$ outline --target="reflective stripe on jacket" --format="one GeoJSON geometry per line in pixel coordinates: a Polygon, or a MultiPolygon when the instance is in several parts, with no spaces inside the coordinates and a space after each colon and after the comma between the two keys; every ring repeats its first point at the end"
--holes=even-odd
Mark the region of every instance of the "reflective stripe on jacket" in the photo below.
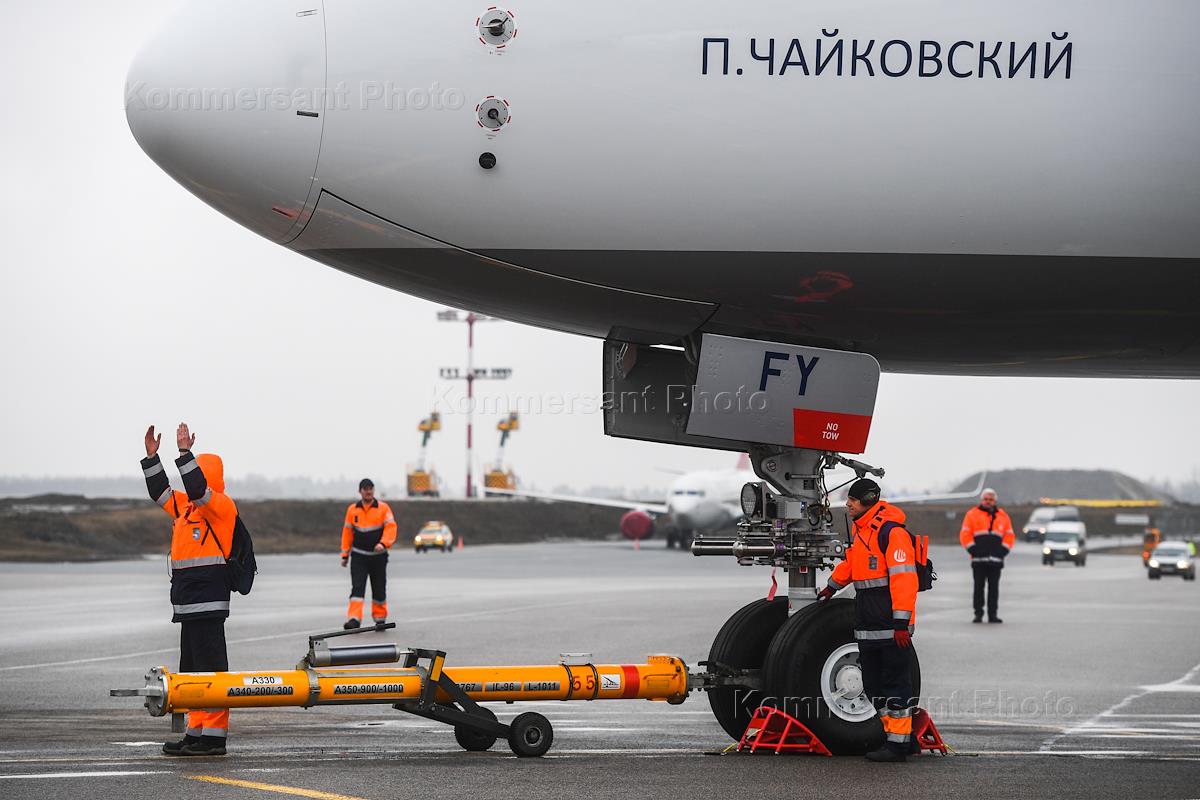
{"type": "Polygon", "coordinates": [[[916,568],[916,551],[912,537],[903,526],[906,516],[903,511],[881,500],[853,524],[853,541],[844,560],[836,566],[828,586],[835,591],[852,583],[856,589],[856,612],[855,635],[861,648],[891,644],[894,630],[913,630],[918,583],[916,568]]]}
{"type": "Polygon", "coordinates": [[[343,558],[348,557],[351,551],[364,555],[376,555],[374,548],[376,544],[382,543],[387,550],[395,543],[397,528],[393,513],[387,503],[375,499],[369,506],[360,501],[349,506],[346,512],[341,541],[341,554],[343,558]]]}
{"type": "Polygon", "coordinates": [[[981,506],[977,506],[966,512],[960,532],[960,542],[970,555],[972,563],[1002,563],[1015,543],[1015,535],[1010,518],[1004,510],[998,507],[993,511],[989,511],[981,506]]]}
{"type": "Polygon", "coordinates": [[[172,491],[158,456],[143,460],[142,465],[150,497],[174,519],[170,554],[172,622],[210,618],[229,617],[230,595],[225,555],[230,552],[237,515],[236,504],[224,493],[223,466],[218,456],[207,454],[196,457],[185,451],[176,461],[187,492],[172,491]]]}

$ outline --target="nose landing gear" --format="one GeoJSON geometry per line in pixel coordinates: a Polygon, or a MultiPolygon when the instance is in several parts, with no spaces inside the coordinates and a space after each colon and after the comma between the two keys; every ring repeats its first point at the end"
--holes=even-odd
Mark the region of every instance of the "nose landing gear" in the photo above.
{"type": "MultiPolygon", "coordinates": [[[[681,350],[666,350],[609,340],[604,349],[604,392],[615,401],[605,409],[605,432],[612,436],[749,453],[750,463],[760,481],[744,486],[740,507],[745,516],[733,537],[696,537],[691,548],[695,556],[731,555],[741,565],[784,569],[788,578],[787,598],[754,601],[733,614],[720,629],[712,644],[705,674],[696,677],[693,687],[707,691],[715,718],[731,739],[739,740],[759,705],[772,705],[801,721],[836,754],[862,754],[882,744],[882,728],[871,701],[863,694],[852,602],[843,599],[817,605],[817,570],[834,566],[844,555],[850,538],[847,514],[830,506],[824,473],[838,466],[851,468],[859,478],[885,471],[838,454],[864,452],[881,374],[877,360],[865,354],[704,333],[685,339],[681,350]],[[753,393],[749,403],[740,403],[747,391],[753,393]]],[[[914,691],[919,693],[919,663],[909,647],[914,691]]]]}

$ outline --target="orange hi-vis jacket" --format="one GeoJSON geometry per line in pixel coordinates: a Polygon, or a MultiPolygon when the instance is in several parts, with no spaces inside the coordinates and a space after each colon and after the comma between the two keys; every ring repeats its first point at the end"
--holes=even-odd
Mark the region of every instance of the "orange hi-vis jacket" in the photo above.
{"type": "Polygon", "coordinates": [[[174,519],[170,555],[173,622],[229,617],[230,599],[226,555],[230,553],[238,511],[233,500],[224,494],[223,465],[218,455],[204,454],[196,457],[189,451],[183,451],[176,461],[186,492],[173,491],[159,457],[143,459],[141,463],[150,497],[174,519]]]}
{"type": "Polygon", "coordinates": [[[361,501],[348,506],[342,533],[341,554],[344,559],[352,552],[363,556],[373,556],[382,554],[374,549],[376,544],[382,543],[386,551],[394,544],[397,534],[397,527],[393,513],[387,503],[375,499],[368,507],[361,501]]]}
{"type": "Polygon", "coordinates": [[[994,563],[1003,565],[1004,560],[1015,544],[1015,534],[1009,515],[999,507],[990,512],[979,505],[967,511],[960,532],[960,542],[970,555],[972,564],[985,563],[994,563]]]}
{"type": "Polygon", "coordinates": [[[827,586],[835,592],[853,583],[856,590],[856,611],[855,636],[861,649],[893,644],[895,630],[913,630],[916,600],[919,586],[916,549],[912,536],[903,526],[906,516],[902,510],[880,500],[853,524],[853,541],[844,559],[834,570],[827,586]]]}

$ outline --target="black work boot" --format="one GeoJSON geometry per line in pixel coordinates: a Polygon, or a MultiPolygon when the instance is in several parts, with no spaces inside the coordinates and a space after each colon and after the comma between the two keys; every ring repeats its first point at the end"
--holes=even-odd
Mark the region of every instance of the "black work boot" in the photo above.
{"type": "Polygon", "coordinates": [[[222,737],[201,736],[199,740],[191,744],[184,745],[180,751],[179,756],[226,756],[226,739],[222,737]]]}
{"type": "Polygon", "coordinates": [[[885,746],[867,753],[865,757],[868,761],[883,763],[902,763],[906,761],[907,757],[905,753],[885,746]]]}
{"type": "Polygon", "coordinates": [[[982,622],[984,616],[980,613],[976,613],[972,621],[972,622],[977,624],[982,622]]]}
{"type": "Polygon", "coordinates": [[[179,756],[184,747],[200,741],[200,737],[189,735],[185,735],[184,739],[176,741],[164,743],[162,749],[163,755],[174,756],[179,756]]]}
{"type": "Polygon", "coordinates": [[[361,625],[360,620],[355,618],[350,618],[344,623],[343,628],[346,630],[358,629],[361,625]]]}
{"type": "Polygon", "coordinates": [[[1003,623],[1003,620],[997,616],[993,616],[988,619],[988,623],[993,624],[999,624],[1003,623]]]}
{"type": "Polygon", "coordinates": [[[374,618],[373,621],[376,626],[386,624],[387,621],[386,618],[374,618]]]}

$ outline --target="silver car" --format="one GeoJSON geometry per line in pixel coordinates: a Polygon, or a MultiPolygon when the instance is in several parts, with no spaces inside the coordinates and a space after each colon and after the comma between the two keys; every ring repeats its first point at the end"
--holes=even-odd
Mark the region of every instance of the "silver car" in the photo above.
{"type": "Polygon", "coordinates": [[[1148,577],[1152,580],[1160,579],[1164,575],[1180,575],[1186,580],[1194,581],[1196,577],[1196,563],[1190,547],[1186,542],[1178,541],[1163,541],[1156,547],[1147,563],[1148,571],[1148,577]]]}

